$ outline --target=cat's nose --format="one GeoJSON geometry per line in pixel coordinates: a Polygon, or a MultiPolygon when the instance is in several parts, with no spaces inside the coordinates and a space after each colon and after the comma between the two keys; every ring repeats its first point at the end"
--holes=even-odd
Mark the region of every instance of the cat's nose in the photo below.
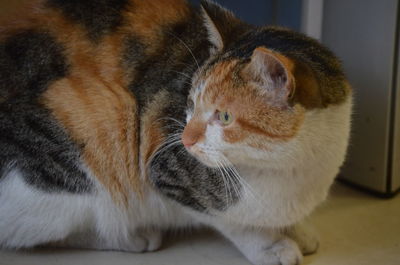
{"type": "Polygon", "coordinates": [[[182,141],[183,145],[187,148],[189,148],[196,144],[197,143],[197,139],[196,139],[190,137],[186,137],[182,136],[182,141]]]}
{"type": "Polygon", "coordinates": [[[202,122],[190,121],[186,126],[181,137],[183,145],[187,148],[189,148],[193,146],[200,140],[204,137],[205,130],[205,126],[202,122]]]}
{"type": "Polygon", "coordinates": [[[189,148],[196,144],[199,138],[198,134],[196,134],[192,131],[187,129],[185,129],[183,133],[181,138],[182,140],[183,145],[187,148],[189,148]]]}

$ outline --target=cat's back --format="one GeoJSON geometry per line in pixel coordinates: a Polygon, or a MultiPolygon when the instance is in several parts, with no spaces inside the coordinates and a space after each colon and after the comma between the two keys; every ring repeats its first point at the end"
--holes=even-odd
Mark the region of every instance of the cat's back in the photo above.
{"type": "Polygon", "coordinates": [[[6,168],[18,166],[25,174],[28,181],[43,189],[83,192],[92,190],[93,185],[86,168],[119,200],[126,201],[129,190],[139,190],[138,148],[139,142],[138,108],[137,99],[129,88],[137,76],[136,68],[141,58],[158,55],[165,44],[165,28],[186,21],[193,11],[185,0],[155,0],[151,1],[131,0],[89,0],[85,1],[41,0],[29,3],[0,24],[0,129],[2,153],[0,159],[1,176],[5,175],[6,168]]]}
{"type": "Polygon", "coordinates": [[[104,1],[94,0],[83,1],[39,0],[28,1],[15,12],[0,21],[0,102],[17,94],[39,95],[47,89],[49,82],[72,75],[73,69],[78,68],[109,81],[115,81],[117,75],[120,83],[132,77],[124,74],[121,70],[124,66],[122,60],[129,37],[133,36],[146,46],[145,49],[150,53],[159,49],[162,43],[162,35],[158,32],[170,24],[177,23],[190,13],[190,7],[184,0],[152,1],[128,0],[108,0],[104,1]]]}

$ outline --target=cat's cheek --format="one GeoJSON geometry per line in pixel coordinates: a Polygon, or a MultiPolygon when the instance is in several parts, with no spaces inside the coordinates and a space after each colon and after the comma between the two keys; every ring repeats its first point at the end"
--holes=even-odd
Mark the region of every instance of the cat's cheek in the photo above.
{"type": "Polygon", "coordinates": [[[193,112],[189,110],[187,110],[186,113],[186,124],[188,124],[190,120],[191,120],[193,116],[193,112]]]}
{"type": "Polygon", "coordinates": [[[223,135],[223,130],[221,126],[217,124],[209,124],[206,129],[205,136],[205,145],[210,147],[212,149],[220,152],[224,144],[223,135]]]}
{"type": "Polygon", "coordinates": [[[200,155],[201,156],[195,156],[199,162],[200,162],[206,166],[212,168],[217,168],[219,164],[215,163],[215,160],[213,160],[209,157],[208,156],[204,156],[200,155]]]}

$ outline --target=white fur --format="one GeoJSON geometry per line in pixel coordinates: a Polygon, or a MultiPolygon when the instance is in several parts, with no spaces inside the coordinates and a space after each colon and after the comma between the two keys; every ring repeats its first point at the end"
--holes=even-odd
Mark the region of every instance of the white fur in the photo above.
{"type": "Polygon", "coordinates": [[[50,241],[59,240],[67,236],[70,230],[78,229],[85,223],[80,220],[90,219],[90,199],[86,196],[73,196],[60,194],[56,196],[46,195],[42,192],[36,191],[25,184],[22,179],[20,171],[14,168],[2,181],[0,187],[0,244],[7,247],[29,247],[50,241]]]}
{"type": "Polygon", "coordinates": [[[260,265],[297,265],[301,263],[303,256],[297,244],[291,239],[280,234],[273,230],[265,228],[266,229],[256,229],[249,227],[222,226],[219,229],[224,235],[234,243],[253,264],[260,265]]]}
{"type": "Polygon", "coordinates": [[[95,194],[85,195],[50,193],[36,190],[26,184],[22,178],[22,174],[18,169],[14,169],[2,178],[0,189],[0,247],[15,248],[21,248],[30,247],[41,244],[53,243],[56,245],[100,249],[129,251],[138,252],[155,250],[160,246],[161,240],[160,228],[168,228],[194,226],[195,222],[191,219],[173,202],[167,202],[156,193],[151,190],[146,191],[147,196],[142,202],[132,193],[129,210],[124,210],[114,204],[108,192],[98,183],[95,194]],[[157,226],[157,230],[152,228],[157,226]]]}

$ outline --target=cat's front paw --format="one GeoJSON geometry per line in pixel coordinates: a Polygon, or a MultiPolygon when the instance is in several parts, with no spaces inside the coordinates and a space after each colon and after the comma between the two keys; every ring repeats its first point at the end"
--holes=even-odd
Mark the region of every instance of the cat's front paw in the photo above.
{"type": "Polygon", "coordinates": [[[137,231],[131,234],[129,242],[123,246],[122,246],[121,250],[129,252],[141,253],[144,252],[151,252],[157,250],[161,247],[162,238],[162,234],[161,231],[155,230],[147,230],[145,231],[137,231]]]}
{"type": "Polygon", "coordinates": [[[247,256],[254,265],[301,265],[303,258],[303,256],[297,244],[292,240],[288,238],[283,238],[272,245],[268,247],[258,250],[260,251],[254,252],[254,256],[247,256]]]}
{"type": "Polygon", "coordinates": [[[304,256],[305,255],[309,255],[314,253],[318,250],[319,246],[319,239],[318,235],[314,229],[310,224],[306,223],[301,223],[303,224],[298,224],[293,227],[287,231],[286,235],[295,241],[296,241],[304,256]]]}
{"type": "Polygon", "coordinates": [[[306,237],[305,237],[296,240],[300,248],[303,255],[310,255],[316,253],[319,247],[319,240],[317,236],[311,235],[306,237]]]}

